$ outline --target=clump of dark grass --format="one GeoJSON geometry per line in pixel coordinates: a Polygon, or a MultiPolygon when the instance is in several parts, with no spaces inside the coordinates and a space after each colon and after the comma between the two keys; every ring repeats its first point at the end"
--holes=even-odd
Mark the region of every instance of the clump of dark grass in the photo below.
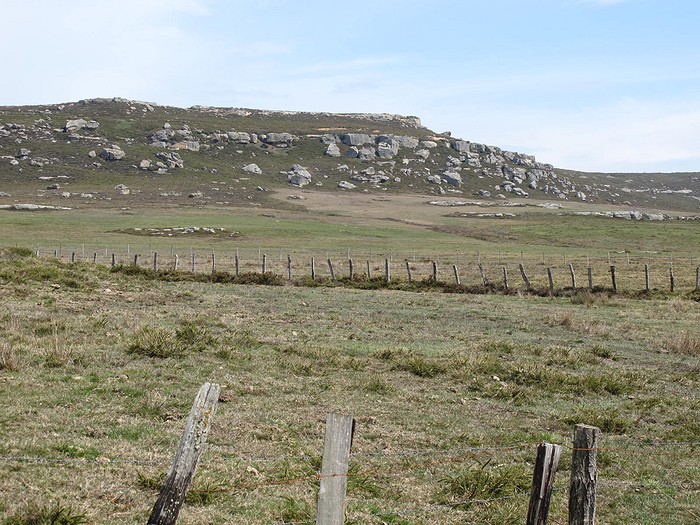
{"type": "Polygon", "coordinates": [[[525,465],[496,465],[492,466],[488,463],[470,468],[465,468],[440,480],[441,488],[435,496],[437,503],[453,505],[462,509],[469,508],[471,500],[485,500],[515,495],[522,492],[526,492],[530,487],[531,475],[525,465]]]}
{"type": "Polygon", "coordinates": [[[145,326],[137,331],[127,349],[129,353],[150,357],[162,358],[175,357],[181,354],[181,347],[177,343],[175,335],[172,331],[159,327],[145,326]]]}
{"type": "Polygon", "coordinates": [[[77,512],[71,508],[58,503],[50,505],[31,504],[18,511],[13,515],[5,519],[2,523],[4,525],[78,525],[87,523],[87,519],[85,515],[77,512]]]}

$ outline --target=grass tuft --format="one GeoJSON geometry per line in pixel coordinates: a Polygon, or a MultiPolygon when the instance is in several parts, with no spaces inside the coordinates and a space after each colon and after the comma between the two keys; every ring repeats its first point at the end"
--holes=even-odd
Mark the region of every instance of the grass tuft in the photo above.
{"type": "Polygon", "coordinates": [[[3,525],[78,525],[88,523],[85,514],[76,513],[73,509],[66,507],[59,503],[51,505],[43,505],[31,504],[19,511],[2,522],[3,525]]]}
{"type": "Polygon", "coordinates": [[[175,335],[171,331],[158,327],[144,326],[135,335],[132,341],[126,349],[130,353],[150,357],[165,358],[177,356],[181,354],[181,349],[176,343],[175,335]]]}

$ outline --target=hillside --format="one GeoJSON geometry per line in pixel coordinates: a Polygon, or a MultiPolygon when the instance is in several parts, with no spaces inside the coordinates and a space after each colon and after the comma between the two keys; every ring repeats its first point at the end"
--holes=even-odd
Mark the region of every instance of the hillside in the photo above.
{"type": "Polygon", "coordinates": [[[585,203],[609,205],[618,209],[693,212],[700,210],[700,176],[696,174],[618,174],[584,173],[558,168],[527,155],[434,132],[422,126],[418,118],[393,115],[306,113],[194,106],[184,109],[116,98],[83,100],[79,102],[26,107],[0,107],[0,205],[27,203],[73,207],[119,207],[151,203],[230,206],[270,204],[269,192],[321,191],[411,193],[423,195],[442,195],[496,202],[517,199],[585,203]]]}

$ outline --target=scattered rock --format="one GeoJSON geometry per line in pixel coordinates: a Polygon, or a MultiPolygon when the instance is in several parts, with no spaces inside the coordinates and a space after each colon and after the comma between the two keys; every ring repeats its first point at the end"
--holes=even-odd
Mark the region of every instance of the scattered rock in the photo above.
{"type": "Polygon", "coordinates": [[[329,144],[325,152],[325,155],[332,157],[339,157],[341,156],[341,152],[339,148],[335,142],[329,144]]]}
{"type": "Polygon", "coordinates": [[[338,187],[342,189],[351,190],[356,188],[356,185],[353,184],[349,182],[343,180],[338,183],[338,187]]]}
{"type": "Polygon", "coordinates": [[[125,152],[117,145],[112,145],[112,148],[103,148],[102,152],[100,153],[100,157],[108,161],[115,161],[123,159],[125,156],[125,152]]]}
{"type": "Polygon", "coordinates": [[[184,168],[184,161],[178,153],[170,152],[160,152],[156,154],[156,157],[162,160],[168,168],[172,169],[175,168],[184,168]]]}
{"type": "Polygon", "coordinates": [[[311,183],[312,177],[306,168],[296,164],[294,164],[291,171],[287,172],[287,179],[290,184],[297,186],[302,187],[311,183]]]}
{"type": "Polygon", "coordinates": [[[243,171],[250,174],[261,175],[263,171],[259,168],[257,164],[252,163],[243,167],[242,170],[243,171]]]}

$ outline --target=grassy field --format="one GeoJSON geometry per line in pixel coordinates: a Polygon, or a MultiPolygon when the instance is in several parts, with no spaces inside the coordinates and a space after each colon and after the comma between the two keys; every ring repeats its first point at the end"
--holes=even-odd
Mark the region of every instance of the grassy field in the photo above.
{"type": "Polygon", "coordinates": [[[602,293],[550,298],[524,295],[478,295],[390,290],[359,290],[346,287],[254,286],[181,281],[167,282],[87,264],[37,258],[15,249],[3,251],[0,267],[0,390],[5,407],[1,426],[0,523],[21,523],[52,510],[68,523],[144,523],[172,457],[194,395],[205,380],[223,385],[222,400],[192,493],[181,515],[182,523],[313,523],[325,414],[332,410],[354,415],[358,419],[349,480],[348,523],[404,524],[523,523],[536,444],[543,440],[565,445],[550,522],[565,523],[571,432],[576,422],[598,425],[604,434],[600,459],[599,519],[602,523],[687,524],[698,521],[700,414],[700,304],[685,292],[642,300],[602,293]],[[458,503],[494,499],[488,503],[458,503]]]}

